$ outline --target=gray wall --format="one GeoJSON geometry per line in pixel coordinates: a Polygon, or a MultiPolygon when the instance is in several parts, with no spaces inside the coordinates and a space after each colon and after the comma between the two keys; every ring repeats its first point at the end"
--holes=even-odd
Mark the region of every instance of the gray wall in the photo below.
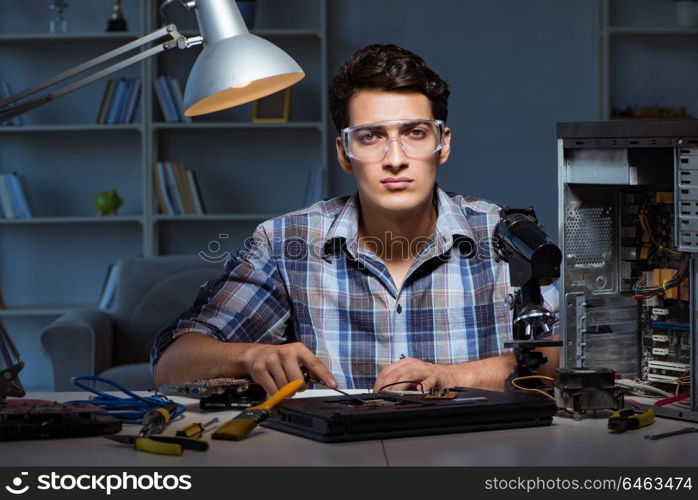
{"type": "MultiPolygon", "coordinates": [[[[330,73],[337,69],[349,54],[371,43],[395,43],[419,54],[451,87],[448,124],[453,131],[452,156],[442,168],[438,181],[446,190],[470,194],[513,206],[534,206],[542,222],[553,238],[557,237],[556,143],[555,124],[560,121],[597,120],[596,3],[589,0],[497,0],[380,0],[334,0],[329,3],[328,18],[330,73]]],[[[339,169],[331,148],[330,153],[331,193],[344,194],[355,191],[354,179],[339,169]]]]}

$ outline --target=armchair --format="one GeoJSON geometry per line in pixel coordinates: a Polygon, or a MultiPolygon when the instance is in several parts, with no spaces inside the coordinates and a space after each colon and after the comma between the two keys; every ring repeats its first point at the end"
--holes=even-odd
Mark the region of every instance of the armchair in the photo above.
{"type": "Polygon", "coordinates": [[[86,309],[69,312],[46,327],[41,333],[41,342],[53,365],[54,391],[67,391],[75,389],[70,378],[77,375],[99,375],[114,380],[132,390],[144,390],[155,386],[149,363],[149,353],[155,337],[160,329],[178,316],[192,304],[200,286],[207,280],[215,278],[224,272],[222,264],[207,263],[197,256],[162,256],[146,258],[128,258],[120,261],[114,310],[86,309]]]}

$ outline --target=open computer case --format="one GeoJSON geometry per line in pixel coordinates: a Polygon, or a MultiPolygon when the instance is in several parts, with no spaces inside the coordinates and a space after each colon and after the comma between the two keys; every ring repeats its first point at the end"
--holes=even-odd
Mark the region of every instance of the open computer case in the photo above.
{"type": "Polygon", "coordinates": [[[698,250],[698,121],[657,121],[617,121],[558,124],[559,214],[560,246],[563,254],[560,314],[562,341],[561,365],[568,368],[611,368],[620,373],[622,377],[659,388],[670,394],[689,391],[690,397],[681,406],[671,405],[655,408],[657,415],[698,421],[696,389],[696,257],[698,250]]]}

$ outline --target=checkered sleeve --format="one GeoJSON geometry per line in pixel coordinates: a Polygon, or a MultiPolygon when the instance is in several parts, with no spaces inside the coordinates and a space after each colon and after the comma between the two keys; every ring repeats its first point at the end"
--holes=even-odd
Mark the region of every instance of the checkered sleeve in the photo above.
{"type": "Polygon", "coordinates": [[[290,316],[290,303],[274,257],[268,237],[263,226],[259,226],[245,248],[226,260],[224,275],[203,284],[192,306],[158,333],[151,351],[150,359],[153,375],[156,366],[164,351],[179,337],[188,333],[202,334],[221,341],[236,342],[280,344],[286,341],[286,324],[290,316]]]}

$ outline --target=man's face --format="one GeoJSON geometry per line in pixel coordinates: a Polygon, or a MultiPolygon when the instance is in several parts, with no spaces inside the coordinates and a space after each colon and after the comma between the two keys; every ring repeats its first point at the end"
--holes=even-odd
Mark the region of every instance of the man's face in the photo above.
{"type": "MultiPolygon", "coordinates": [[[[343,170],[355,176],[362,204],[381,210],[397,213],[408,213],[430,202],[436,179],[437,167],[447,161],[450,150],[450,130],[446,128],[444,134],[444,144],[441,150],[426,157],[414,158],[407,156],[402,150],[397,140],[390,141],[388,150],[382,159],[368,162],[348,157],[343,147],[341,138],[337,138],[336,145],[339,163],[343,170]]],[[[429,99],[423,94],[415,92],[393,92],[366,89],[360,91],[351,98],[348,105],[349,117],[349,127],[396,120],[434,120],[429,99]]],[[[401,132],[398,126],[386,126],[385,129],[390,139],[398,138],[401,132]]]]}

